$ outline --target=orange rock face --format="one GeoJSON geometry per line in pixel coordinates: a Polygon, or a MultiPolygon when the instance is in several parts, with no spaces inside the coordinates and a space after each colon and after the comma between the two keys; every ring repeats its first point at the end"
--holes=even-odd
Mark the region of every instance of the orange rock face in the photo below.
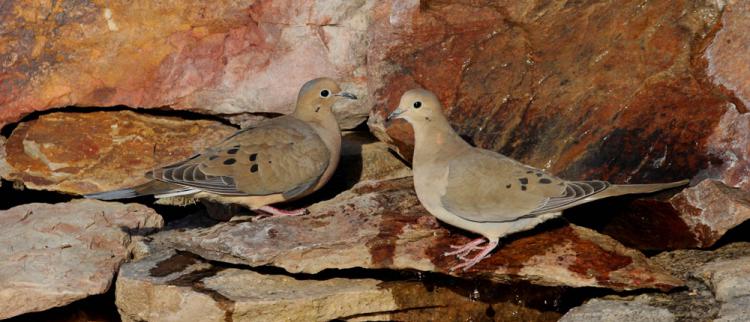
{"type": "MultiPolygon", "coordinates": [[[[206,111],[219,114],[250,112],[290,113],[300,86],[309,79],[324,76],[339,78],[353,91],[361,95],[365,83],[355,74],[363,74],[365,46],[356,46],[365,33],[359,2],[337,1],[315,6],[309,1],[166,1],[152,2],[108,1],[33,2],[12,0],[3,2],[0,15],[0,127],[32,111],[64,106],[102,106],[125,105],[136,107],[157,107],[169,105],[174,108],[206,111]]],[[[367,113],[365,105],[350,103],[341,109],[343,117],[361,120],[367,113]]]]}
{"type": "Polygon", "coordinates": [[[153,117],[126,111],[114,112],[72,113],[52,113],[19,125],[5,144],[5,162],[0,161],[0,175],[7,180],[17,180],[34,189],[55,190],[72,193],[88,193],[125,187],[145,182],[144,173],[157,165],[175,162],[190,156],[208,146],[217,143],[234,132],[235,128],[212,121],[189,121],[166,117],[153,117]]]}
{"type": "Polygon", "coordinates": [[[497,151],[570,179],[597,178],[620,182],[642,182],[665,181],[689,177],[708,166],[707,142],[731,100],[706,79],[700,54],[717,23],[721,8],[692,1],[588,1],[568,2],[424,1],[410,6],[382,3],[377,7],[371,32],[372,50],[369,57],[376,106],[371,114],[370,127],[382,137],[388,136],[409,154],[410,130],[399,124],[387,129],[382,122],[384,115],[395,107],[401,94],[409,88],[420,86],[435,91],[446,107],[446,113],[457,131],[481,147],[497,151]]]}

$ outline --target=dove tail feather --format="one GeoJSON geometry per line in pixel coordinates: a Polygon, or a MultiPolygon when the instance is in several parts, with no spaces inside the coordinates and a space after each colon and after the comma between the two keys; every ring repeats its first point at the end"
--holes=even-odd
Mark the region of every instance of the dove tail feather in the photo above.
{"type": "Polygon", "coordinates": [[[84,195],[83,197],[89,199],[107,200],[128,199],[137,197],[138,195],[135,190],[130,188],[125,188],[127,189],[122,189],[118,190],[102,192],[89,194],[84,195]]]}
{"type": "Polygon", "coordinates": [[[682,186],[688,184],[689,180],[682,180],[680,181],[666,183],[644,184],[634,184],[612,185],[603,191],[593,195],[585,199],[591,200],[595,200],[615,196],[630,194],[635,194],[650,193],[682,186]]]}
{"type": "Polygon", "coordinates": [[[189,194],[197,192],[190,188],[158,181],[151,181],[135,187],[103,192],[88,194],[84,195],[84,198],[91,199],[107,200],[126,199],[149,195],[157,195],[164,196],[189,194]]]}

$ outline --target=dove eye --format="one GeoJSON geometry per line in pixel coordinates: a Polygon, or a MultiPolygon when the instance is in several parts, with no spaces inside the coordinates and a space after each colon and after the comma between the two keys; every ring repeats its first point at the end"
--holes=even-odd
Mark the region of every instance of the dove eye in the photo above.
{"type": "Polygon", "coordinates": [[[423,104],[419,101],[417,101],[413,103],[413,107],[416,109],[420,108],[422,105],[423,104]]]}
{"type": "Polygon", "coordinates": [[[320,96],[324,98],[328,97],[330,94],[329,90],[325,90],[325,89],[320,92],[320,96]]]}

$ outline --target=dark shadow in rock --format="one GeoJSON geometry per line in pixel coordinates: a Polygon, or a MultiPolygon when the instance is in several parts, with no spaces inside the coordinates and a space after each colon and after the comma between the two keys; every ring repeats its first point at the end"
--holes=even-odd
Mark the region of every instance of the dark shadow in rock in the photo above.
{"type": "Polygon", "coordinates": [[[121,321],[115,302],[114,282],[108,292],[104,294],[91,296],[62,307],[53,308],[42,312],[27,313],[4,321],[9,322],[33,322],[44,321],[67,322],[81,322],[86,321],[109,322],[117,322],[121,321]]]}
{"type": "Polygon", "coordinates": [[[75,198],[74,196],[50,191],[23,189],[16,189],[13,182],[2,180],[0,188],[0,210],[4,210],[12,208],[16,206],[31,203],[56,203],[67,202],[75,198]]]}
{"type": "Polygon", "coordinates": [[[714,250],[735,242],[750,242],[750,221],[746,221],[741,224],[731,229],[714,244],[710,249],[714,250]]]}

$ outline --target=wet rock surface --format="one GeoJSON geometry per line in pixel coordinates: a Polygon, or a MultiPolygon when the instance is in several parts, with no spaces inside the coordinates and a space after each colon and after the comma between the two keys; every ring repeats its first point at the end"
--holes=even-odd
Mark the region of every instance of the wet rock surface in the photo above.
{"type": "MultiPolygon", "coordinates": [[[[117,304],[124,321],[161,321],[179,319],[206,321],[284,321],[293,320],[322,321],[340,319],[356,321],[393,320],[463,320],[468,318],[479,320],[501,320],[512,317],[525,320],[555,321],[560,313],[534,308],[540,297],[524,291],[516,293],[516,297],[495,298],[488,292],[481,298],[472,299],[446,286],[429,285],[423,281],[384,281],[371,278],[347,278],[281,275],[258,272],[240,267],[227,267],[217,263],[209,263],[191,253],[169,251],[157,252],[142,260],[124,265],[117,283],[117,304]]],[[[536,289],[554,294],[554,290],[536,289]]]]}
{"type": "Polygon", "coordinates": [[[191,121],[173,117],[161,117],[138,114],[131,111],[70,113],[51,113],[18,125],[6,142],[0,163],[0,176],[7,180],[19,181],[29,188],[60,191],[69,193],[82,194],[116,189],[131,186],[145,182],[144,173],[156,166],[175,162],[188,157],[208,146],[219,142],[234,132],[235,128],[213,121],[191,121]]]}
{"type": "Polygon", "coordinates": [[[440,224],[419,205],[411,185],[411,177],[377,182],[363,182],[332,200],[319,203],[308,208],[312,214],[302,217],[292,217],[257,220],[247,217],[203,228],[182,228],[169,230],[154,236],[154,242],[164,246],[190,252],[211,260],[254,266],[268,265],[282,268],[293,273],[317,273],[326,269],[369,268],[411,269],[442,272],[464,277],[481,278],[502,282],[525,280],[539,285],[613,288],[617,290],[652,288],[668,290],[683,283],[652,264],[640,253],[626,248],[614,240],[589,229],[562,223],[558,223],[528,234],[510,238],[489,258],[483,261],[467,273],[449,272],[449,268],[457,263],[457,259],[443,256],[450,245],[468,242],[472,236],[440,224]]]}
{"type": "Polygon", "coordinates": [[[130,255],[131,236],[150,233],[162,227],[163,223],[161,216],[143,205],[113,203],[88,200],[57,204],[28,204],[0,212],[0,297],[0,320],[29,312],[34,312],[65,305],[88,296],[105,293],[109,288],[120,266],[130,255]]]}

